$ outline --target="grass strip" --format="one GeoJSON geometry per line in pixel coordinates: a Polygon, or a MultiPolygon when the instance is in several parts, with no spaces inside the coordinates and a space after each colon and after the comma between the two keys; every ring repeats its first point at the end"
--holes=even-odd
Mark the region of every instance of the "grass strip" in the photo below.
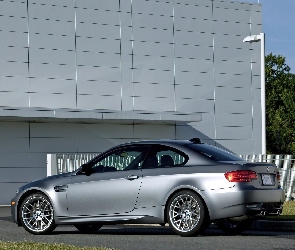
{"type": "Polygon", "coordinates": [[[295,201],[287,201],[285,202],[284,202],[282,214],[279,216],[267,216],[266,218],[270,220],[278,220],[291,221],[295,221],[295,201]]]}
{"type": "Polygon", "coordinates": [[[6,242],[0,241],[0,249],[3,250],[41,250],[39,249],[46,250],[54,250],[58,249],[67,250],[114,250],[114,248],[96,247],[79,247],[71,245],[61,244],[53,243],[55,244],[45,243],[25,242],[6,242]]]}

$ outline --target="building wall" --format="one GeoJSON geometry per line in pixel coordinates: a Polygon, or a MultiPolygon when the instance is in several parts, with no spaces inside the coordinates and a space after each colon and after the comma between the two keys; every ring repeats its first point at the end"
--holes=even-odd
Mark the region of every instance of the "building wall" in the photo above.
{"type": "MultiPolygon", "coordinates": [[[[260,33],[262,29],[261,18],[261,5],[256,4],[215,0],[176,0],[172,1],[160,0],[116,0],[53,0],[49,1],[41,0],[14,1],[4,0],[0,2],[0,107],[11,110],[13,117],[13,109],[22,110],[25,117],[28,108],[88,110],[108,110],[129,111],[202,113],[202,121],[174,127],[175,134],[160,133],[150,125],[145,125],[137,137],[132,125],[102,126],[116,132],[125,129],[133,131],[130,136],[122,136],[123,140],[147,138],[170,138],[185,139],[198,136],[205,142],[215,142],[239,154],[261,154],[260,66],[260,43],[252,44],[242,42],[246,36],[260,33]]],[[[98,133],[93,138],[99,137],[105,147],[121,140],[110,139],[105,129],[101,131],[94,122],[95,129],[86,129],[82,120],[79,122],[57,123],[8,122],[0,117],[1,134],[0,149],[4,160],[0,164],[0,188],[9,189],[32,179],[42,177],[46,174],[45,154],[53,152],[95,152],[99,143],[86,144],[91,137],[88,133],[98,133]],[[19,169],[23,170],[27,175],[18,174],[19,169]],[[81,136],[86,130],[88,134],[85,139],[81,136]]],[[[0,195],[0,203],[7,200],[11,193],[0,195]]]]}
{"type": "Polygon", "coordinates": [[[16,189],[26,183],[37,179],[46,177],[47,170],[46,167],[47,154],[54,153],[98,153],[118,144],[143,139],[171,138],[176,139],[177,133],[174,125],[160,124],[156,125],[150,124],[97,124],[75,123],[49,123],[43,122],[39,123],[33,122],[0,122],[0,205],[8,205],[15,193],[16,189]]]}

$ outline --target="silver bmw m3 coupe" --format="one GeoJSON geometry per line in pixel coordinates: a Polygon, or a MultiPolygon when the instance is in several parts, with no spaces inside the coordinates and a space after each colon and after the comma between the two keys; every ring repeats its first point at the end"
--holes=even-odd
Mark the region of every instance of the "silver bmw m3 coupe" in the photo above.
{"type": "Polygon", "coordinates": [[[275,165],[264,163],[251,163],[225,150],[201,142],[198,138],[189,140],[165,140],[133,142],[114,147],[96,157],[73,172],[52,176],[26,184],[17,190],[16,196],[12,199],[11,206],[13,221],[33,234],[47,234],[51,232],[59,225],[73,225],[79,230],[85,232],[93,232],[98,230],[105,224],[164,224],[168,223],[172,230],[182,236],[189,236],[198,235],[205,231],[210,222],[214,222],[221,229],[230,234],[239,233],[246,229],[252,219],[261,214],[281,214],[284,195],[279,183],[279,174],[275,165]]]}

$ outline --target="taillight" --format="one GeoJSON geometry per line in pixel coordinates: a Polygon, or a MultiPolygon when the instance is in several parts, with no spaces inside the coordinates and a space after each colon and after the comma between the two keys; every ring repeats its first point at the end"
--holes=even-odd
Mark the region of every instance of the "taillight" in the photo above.
{"type": "Polygon", "coordinates": [[[234,171],[228,172],[224,174],[226,179],[230,182],[249,182],[253,180],[253,179],[257,179],[257,175],[255,171],[247,170],[238,170],[234,171]]]}

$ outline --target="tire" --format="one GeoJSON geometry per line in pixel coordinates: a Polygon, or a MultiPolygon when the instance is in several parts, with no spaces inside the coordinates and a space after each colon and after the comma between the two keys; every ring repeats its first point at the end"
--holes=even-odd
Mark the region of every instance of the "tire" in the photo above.
{"type": "Polygon", "coordinates": [[[209,224],[207,213],[203,202],[197,194],[193,192],[188,190],[177,192],[177,193],[173,195],[168,203],[167,210],[167,216],[168,222],[170,226],[173,231],[181,236],[187,237],[196,235],[201,234],[205,231],[209,224]]]}
{"type": "Polygon", "coordinates": [[[225,219],[223,220],[217,221],[216,224],[219,229],[230,235],[236,235],[240,234],[244,231],[250,228],[252,221],[251,219],[247,219],[240,221],[235,221],[231,219],[225,219]]]}
{"type": "Polygon", "coordinates": [[[25,230],[33,234],[37,235],[48,234],[52,232],[56,227],[54,219],[54,210],[52,205],[48,197],[43,194],[39,193],[35,193],[26,197],[21,204],[19,211],[19,216],[21,223],[25,230]]]}
{"type": "Polygon", "coordinates": [[[74,225],[78,230],[84,233],[93,233],[99,230],[102,226],[101,224],[78,224],[74,225]]]}

